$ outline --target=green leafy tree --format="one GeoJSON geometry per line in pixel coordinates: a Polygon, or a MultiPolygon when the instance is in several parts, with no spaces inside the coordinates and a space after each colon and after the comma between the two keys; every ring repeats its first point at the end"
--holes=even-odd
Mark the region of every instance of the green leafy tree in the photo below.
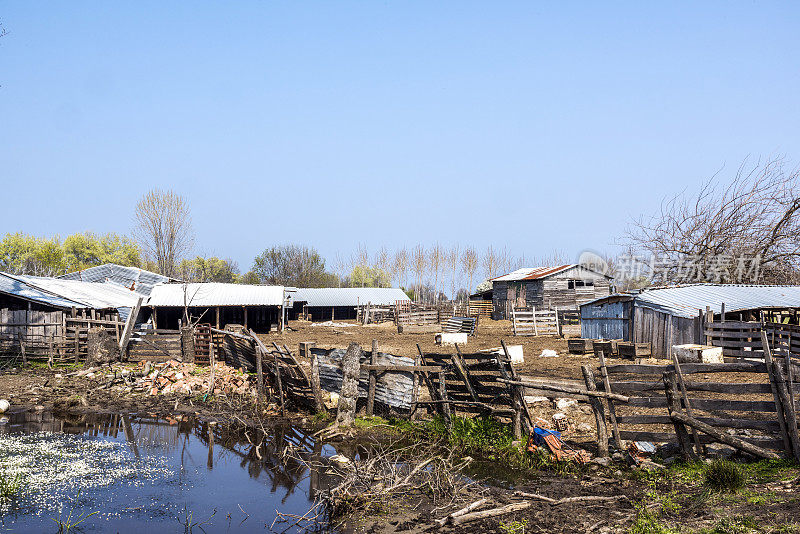
{"type": "Polygon", "coordinates": [[[251,270],[239,277],[238,283],[245,284],[256,285],[260,283],[260,280],[258,276],[254,271],[251,270]]]}
{"type": "Polygon", "coordinates": [[[20,233],[8,234],[0,242],[0,271],[16,274],[27,274],[41,276],[54,276],[65,272],[64,254],[58,237],[49,238],[41,238],[20,233]]]}
{"type": "Polygon", "coordinates": [[[390,287],[391,283],[391,277],[385,270],[375,267],[357,265],[353,269],[350,275],[350,283],[352,287],[390,287]]]}
{"type": "Polygon", "coordinates": [[[198,256],[193,259],[181,261],[178,268],[178,278],[190,282],[211,282],[236,283],[239,278],[239,270],[237,264],[233,261],[229,259],[223,259],[216,257],[206,257],[198,256]]]}
{"type": "Polygon", "coordinates": [[[129,238],[112,233],[101,235],[90,232],[75,234],[67,237],[62,245],[67,272],[71,272],[109,263],[114,263],[119,265],[140,267],[142,263],[139,249],[135,243],[129,238]]]}
{"type": "Polygon", "coordinates": [[[268,248],[255,258],[252,271],[258,278],[260,282],[266,284],[305,287],[335,287],[338,281],[336,275],[326,271],[325,261],[315,248],[297,245],[286,245],[268,248]]]}

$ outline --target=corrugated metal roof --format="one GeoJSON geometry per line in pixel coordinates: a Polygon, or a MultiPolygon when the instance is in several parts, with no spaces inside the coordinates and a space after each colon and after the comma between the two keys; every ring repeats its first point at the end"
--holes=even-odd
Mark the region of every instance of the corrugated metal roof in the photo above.
{"type": "Polygon", "coordinates": [[[140,295],[130,290],[118,285],[110,283],[89,282],[23,275],[5,275],[23,282],[32,287],[77,303],[81,306],[96,309],[105,309],[127,307],[134,307],[140,295]]]}
{"type": "Polygon", "coordinates": [[[399,300],[410,300],[403,290],[398,288],[299,288],[293,296],[293,300],[297,302],[306,302],[309,307],[359,306],[360,304],[387,305],[393,305],[399,300]]]}
{"type": "Polygon", "coordinates": [[[721,304],[725,304],[726,311],[731,311],[775,307],[800,307],[800,286],[773,286],[706,284],[695,284],[682,286],[646,289],[634,297],[635,305],[653,309],[674,315],[689,318],[698,316],[698,310],[710,307],[715,314],[721,312],[721,304]]]}
{"type": "Polygon", "coordinates": [[[180,284],[171,283],[155,285],[146,304],[153,307],[182,307],[187,300],[189,306],[281,306],[284,298],[284,287],[222,283],[198,283],[180,284]]]}
{"type": "Polygon", "coordinates": [[[0,273],[0,292],[50,306],[61,308],[83,307],[82,303],[77,302],[43,291],[31,286],[25,282],[5,273],[0,273]]]}
{"type": "Polygon", "coordinates": [[[59,276],[60,279],[77,280],[88,282],[112,282],[133,290],[145,296],[149,296],[154,285],[175,280],[160,274],[134,267],[129,267],[110,263],[59,276]]]}
{"type": "Polygon", "coordinates": [[[498,277],[492,279],[492,281],[508,281],[533,280],[546,277],[577,266],[573,264],[550,267],[546,267],[524,268],[518,269],[508,274],[498,277]]]}

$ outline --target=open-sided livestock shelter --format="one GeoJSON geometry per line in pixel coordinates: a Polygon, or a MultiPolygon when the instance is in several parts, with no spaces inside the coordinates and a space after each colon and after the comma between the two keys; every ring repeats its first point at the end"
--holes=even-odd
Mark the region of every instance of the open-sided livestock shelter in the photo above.
{"type": "Polygon", "coordinates": [[[299,288],[293,296],[294,305],[291,314],[291,318],[296,318],[302,315],[309,316],[313,321],[342,320],[357,319],[357,308],[368,304],[379,307],[395,306],[398,301],[411,301],[402,289],[396,288],[299,288]]]}
{"type": "Polygon", "coordinates": [[[177,329],[184,321],[184,310],[188,311],[189,319],[192,323],[207,323],[218,328],[231,324],[237,324],[260,333],[266,333],[281,326],[285,299],[285,291],[283,286],[271,286],[219,283],[172,283],[155,285],[145,305],[152,310],[153,326],[157,329],[177,329]]]}

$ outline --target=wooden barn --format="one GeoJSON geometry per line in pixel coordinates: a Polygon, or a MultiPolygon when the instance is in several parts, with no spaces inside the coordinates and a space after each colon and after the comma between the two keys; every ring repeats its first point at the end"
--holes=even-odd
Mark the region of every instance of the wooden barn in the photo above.
{"type": "Polygon", "coordinates": [[[567,310],[577,310],[580,304],[610,295],[613,277],[593,271],[580,265],[572,264],[552,267],[522,268],[505,275],[492,279],[493,319],[510,319],[512,309],[529,308],[567,310]]]}
{"type": "Polygon", "coordinates": [[[581,305],[581,337],[589,339],[615,339],[651,344],[653,357],[668,358],[672,346],[683,344],[709,344],[726,347],[726,356],[734,354],[727,350],[728,341],[740,345],[751,344],[750,348],[760,348],[760,322],[762,314],[770,321],[797,324],[800,305],[800,286],[772,286],[703,284],[646,289],[634,294],[614,294],[581,305]],[[721,330],[726,326],[741,331],[732,335],[738,339],[714,339],[717,335],[707,336],[709,329],[721,330]],[[752,330],[756,335],[744,334],[752,330]]]}
{"type": "Polygon", "coordinates": [[[90,327],[101,327],[108,330],[118,341],[132,308],[143,295],[115,284],[87,282],[41,277],[0,273],[0,352],[14,356],[47,357],[54,355],[57,359],[75,361],[85,357],[87,333],[90,327]]]}

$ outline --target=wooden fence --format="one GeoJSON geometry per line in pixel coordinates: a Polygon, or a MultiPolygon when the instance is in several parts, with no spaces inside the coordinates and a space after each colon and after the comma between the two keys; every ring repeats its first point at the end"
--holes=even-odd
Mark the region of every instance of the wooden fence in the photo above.
{"type": "Polygon", "coordinates": [[[755,358],[764,359],[760,337],[763,325],[759,322],[737,321],[720,321],[718,322],[706,322],[704,332],[706,339],[706,344],[723,348],[723,355],[732,358],[755,358]]]}
{"type": "MultiPolygon", "coordinates": [[[[606,366],[603,359],[599,370],[602,378],[596,385],[600,389],[630,397],[626,403],[609,401],[608,414],[615,441],[624,440],[662,442],[679,442],[690,432],[695,446],[719,440],[703,433],[687,431],[682,423],[677,423],[671,414],[676,410],[686,411],[689,416],[704,424],[733,431],[740,440],[764,448],[781,450],[785,448],[778,417],[779,405],[773,395],[772,385],[766,364],[761,362],[745,362],[721,364],[636,365],[628,364],[606,366]],[[695,375],[713,375],[715,380],[690,380],[695,375]]],[[[790,390],[800,395],[800,384],[795,382],[790,390]]]]}
{"type": "Polygon", "coordinates": [[[166,361],[172,359],[180,361],[183,357],[180,331],[176,330],[159,329],[157,330],[144,330],[134,333],[128,344],[128,360],[133,361],[166,361]]]}
{"type": "Polygon", "coordinates": [[[494,416],[513,421],[515,436],[521,436],[523,429],[527,434],[533,427],[533,420],[524,401],[523,389],[516,385],[500,382],[505,379],[511,381],[517,378],[516,372],[507,357],[484,353],[462,354],[456,344],[456,354],[441,354],[425,353],[417,346],[425,370],[420,373],[428,389],[430,400],[419,403],[432,405],[436,412],[450,422],[452,415],[459,412],[473,414],[477,413],[494,416]]]}
{"type": "Polygon", "coordinates": [[[423,311],[417,311],[401,312],[397,317],[397,325],[417,325],[436,324],[440,323],[440,314],[438,310],[425,310],[423,311]]]}
{"type": "Polygon", "coordinates": [[[119,342],[125,323],[105,315],[82,317],[70,317],[60,314],[60,322],[0,323],[0,358],[18,358],[21,362],[34,361],[47,361],[53,363],[63,363],[84,361],[88,353],[88,332],[90,328],[101,327],[119,342]]]}
{"type": "Polygon", "coordinates": [[[513,333],[515,336],[542,335],[549,335],[562,336],[562,331],[557,310],[537,310],[534,306],[530,311],[518,308],[512,309],[512,323],[513,333]]]}
{"type": "Polygon", "coordinates": [[[466,307],[466,315],[472,317],[483,317],[490,318],[493,310],[493,301],[469,301],[466,307]]]}

